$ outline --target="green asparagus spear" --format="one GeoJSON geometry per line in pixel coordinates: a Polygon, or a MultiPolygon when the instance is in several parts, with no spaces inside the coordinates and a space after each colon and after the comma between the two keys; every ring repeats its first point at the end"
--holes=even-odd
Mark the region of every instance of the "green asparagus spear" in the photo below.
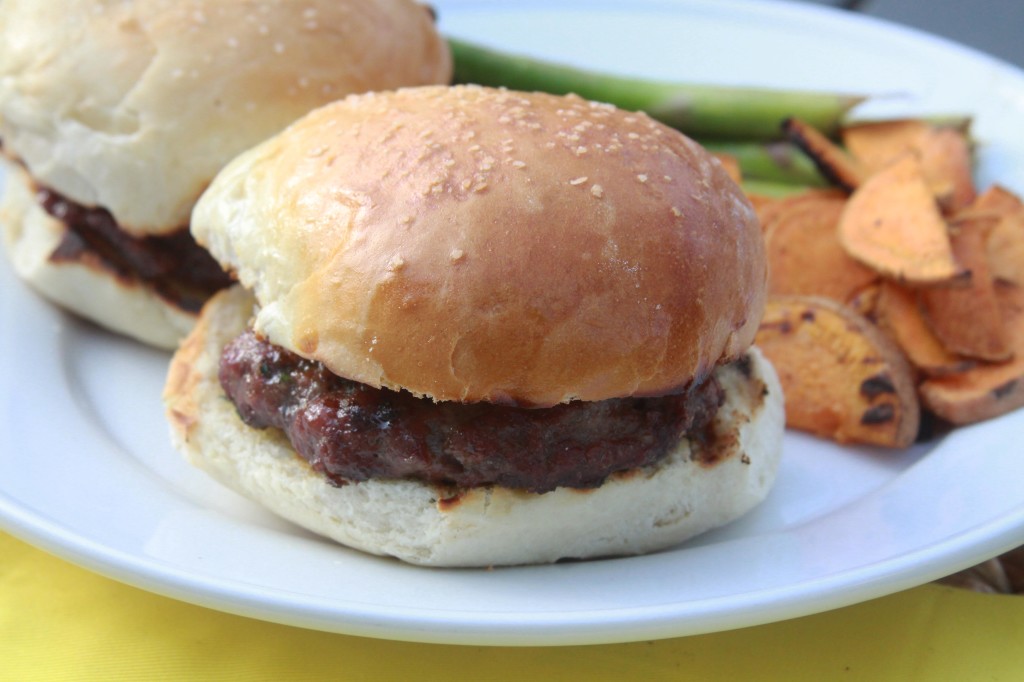
{"type": "Polygon", "coordinates": [[[772,198],[781,198],[801,193],[810,189],[809,187],[796,184],[775,182],[766,180],[762,180],[750,179],[741,181],[741,187],[747,195],[757,195],[772,198]]]}
{"type": "Polygon", "coordinates": [[[454,82],[506,87],[526,91],[538,90],[559,94],[574,93],[588,99],[611,103],[628,110],[641,110],[699,140],[714,138],[745,139],[778,139],[780,122],[789,116],[801,118],[828,135],[834,135],[846,114],[865,98],[851,95],[771,89],[674,83],[599,73],[494,50],[449,37],[455,68],[454,82]]]}

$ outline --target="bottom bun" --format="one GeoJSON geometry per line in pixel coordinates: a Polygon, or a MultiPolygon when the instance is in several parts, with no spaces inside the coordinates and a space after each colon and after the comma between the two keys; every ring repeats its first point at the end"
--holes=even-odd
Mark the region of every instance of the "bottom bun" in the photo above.
{"type": "Polygon", "coordinates": [[[118,278],[102,266],[79,262],[53,262],[51,255],[61,242],[66,229],[64,224],[47,213],[36,199],[30,175],[20,166],[5,162],[6,185],[0,208],[0,228],[5,246],[16,273],[43,296],[67,310],[108,329],[160,348],[173,349],[195,324],[195,316],[167,302],[142,283],[118,278]]]}
{"type": "Polygon", "coordinates": [[[688,440],[656,465],[611,476],[600,488],[583,490],[562,488],[541,495],[497,487],[468,489],[456,494],[434,485],[409,480],[374,480],[335,487],[308,466],[278,429],[258,430],[243,424],[216,379],[222,345],[243,330],[253,311],[253,299],[238,286],[218,294],[205,308],[197,325],[173,359],[164,396],[175,442],[191,461],[224,484],[299,525],[351,547],[421,565],[442,566],[509,565],[645,553],[670,547],[698,534],[736,519],[764,500],[775,479],[784,426],[782,392],[773,368],[755,348],[750,351],[745,361],[715,370],[727,397],[716,417],[715,462],[695,456],[688,440]]]}

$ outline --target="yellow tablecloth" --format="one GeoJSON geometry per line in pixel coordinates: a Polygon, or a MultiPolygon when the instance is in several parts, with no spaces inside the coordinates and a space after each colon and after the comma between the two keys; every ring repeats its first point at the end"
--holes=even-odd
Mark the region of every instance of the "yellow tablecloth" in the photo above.
{"type": "Polygon", "coordinates": [[[836,611],[742,630],[675,639],[617,645],[547,648],[459,647],[383,641],[304,630],[230,615],[165,598],[115,582],[53,557],[0,532],[0,680],[16,682],[40,680],[346,680],[484,680],[804,680],[1024,680],[1024,598],[978,594],[933,584],[836,611]]]}

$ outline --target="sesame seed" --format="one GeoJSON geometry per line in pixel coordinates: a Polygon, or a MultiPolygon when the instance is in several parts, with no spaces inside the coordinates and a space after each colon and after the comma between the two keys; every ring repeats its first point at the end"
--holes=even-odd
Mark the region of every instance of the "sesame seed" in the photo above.
{"type": "Polygon", "coordinates": [[[591,188],[591,193],[594,197],[601,198],[603,195],[603,187],[598,184],[594,184],[591,188]]]}
{"type": "Polygon", "coordinates": [[[638,181],[642,183],[646,183],[649,177],[645,174],[638,174],[636,177],[638,181]]]}
{"type": "Polygon", "coordinates": [[[587,176],[582,176],[569,180],[569,184],[574,186],[583,184],[583,183],[587,182],[588,178],[587,176]]]}

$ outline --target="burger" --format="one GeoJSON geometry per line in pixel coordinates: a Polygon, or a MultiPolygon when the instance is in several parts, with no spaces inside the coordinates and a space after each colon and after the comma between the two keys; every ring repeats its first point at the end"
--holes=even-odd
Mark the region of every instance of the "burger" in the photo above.
{"type": "Polygon", "coordinates": [[[283,0],[262,2],[226,0],[138,0],[133,2],[41,0],[5,0],[0,5],[0,136],[8,179],[0,211],[0,230],[15,271],[48,299],[103,326],[160,347],[173,348],[192,325],[204,300],[231,282],[218,264],[197,246],[187,230],[191,208],[217,171],[234,156],[277,132],[313,108],[353,92],[449,82],[451,57],[426,8],[409,0],[311,0],[300,5],[283,0]]]}
{"type": "Polygon", "coordinates": [[[455,85],[356,95],[320,108],[227,164],[201,198],[192,216],[192,233],[240,283],[212,299],[172,360],[163,397],[175,442],[191,461],[228,486],[299,525],[356,549],[431,566],[494,566],[637,554],[663,549],[743,515],[764,499],[775,479],[784,422],[781,391],[772,367],[751,344],[766,301],[766,263],[760,231],[750,204],[717,160],[689,138],[644,116],[574,97],[455,85]]]}

